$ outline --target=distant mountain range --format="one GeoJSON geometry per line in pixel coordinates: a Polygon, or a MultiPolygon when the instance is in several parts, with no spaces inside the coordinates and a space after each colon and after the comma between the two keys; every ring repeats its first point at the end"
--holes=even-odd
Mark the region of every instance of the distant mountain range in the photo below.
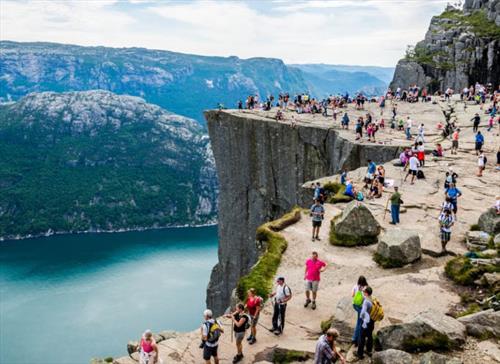
{"type": "Polygon", "coordinates": [[[44,234],[50,232],[108,231],[143,228],[215,223],[217,215],[217,185],[213,158],[208,138],[199,122],[170,113],[137,97],[118,95],[105,91],[86,91],[63,93],[46,92],[30,94],[17,102],[0,105],[0,218],[0,239],[44,234]]]}
{"type": "Polygon", "coordinates": [[[53,91],[59,92],[101,89],[120,94],[127,94],[141,97],[150,103],[156,104],[174,113],[193,118],[203,123],[202,110],[215,108],[219,102],[228,107],[234,107],[239,99],[243,99],[250,94],[258,94],[263,97],[281,92],[299,93],[308,91],[317,97],[323,97],[333,93],[346,92],[353,93],[360,90],[371,93],[384,89],[392,76],[393,69],[380,67],[342,66],[317,64],[303,65],[287,65],[278,59],[265,58],[211,57],[137,48],[86,47],[51,43],[24,43],[1,41],[0,46],[0,100],[16,100],[31,92],[53,91]]]}

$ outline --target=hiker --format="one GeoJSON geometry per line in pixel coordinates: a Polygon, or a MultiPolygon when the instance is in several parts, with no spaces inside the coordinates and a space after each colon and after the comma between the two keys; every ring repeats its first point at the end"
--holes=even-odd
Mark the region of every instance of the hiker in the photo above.
{"type": "Polygon", "coordinates": [[[424,125],[422,122],[421,124],[418,128],[418,134],[417,139],[424,143],[425,143],[424,134],[424,125]]]}
{"type": "Polygon", "coordinates": [[[419,161],[415,155],[412,155],[409,160],[408,162],[409,166],[409,169],[407,174],[405,177],[404,181],[406,181],[406,180],[409,175],[413,176],[411,178],[411,183],[413,186],[415,178],[417,175],[418,169],[420,164],[419,161]]]}
{"type": "Polygon", "coordinates": [[[441,213],[439,217],[440,231],[441,242],[442,250],[442,254],[446,253],[446,246],[449,241],[451,237],[451,228],[453,225],[455,220],[449,209],[445,209],[443,213],[441,213]]]}
{"type": "Polygon", "coordinates": [[[453,132],[452,137],[452,143],[451,154],[457,154],[457,152],[459,145],[459,139],[460,129],[458,128],[453,132]]]}
{"type": "Polygon", "coordinates": [[[354,199],[356,199],[357,193],[351,180],[347,180],[346,184],[346,188],[344,192],[344,195],[352,197],[354,199]]]}
{"type": "Polygon", "coordinates": [[[423,145],[422,141],[419,141],[416,150],[417,148],[417,158],[419,161],[421,167],[423,167],[425,164],[425,149],[423,145]]]}
{"type": "Polygon", "coordinates": [[[329,328],[326,333],[319,338],[316,345],[315,355],[313,364],[329,364],[337,362],[340,358],[340,363],[345,364],[346,360],[339,352],[336,347],[335,341],[339,336],[339,332],[333,328],[329,328]]]}
{"type": "Polygon", "coordinates": [[[213,318],[213,314],[211,310],[208,309],[203,312],[204,320],[205,320],[201,328],[201,332],[202,342],[199,348],[203,348],[203,358],[206,364],[210,364],[212,356],[214,359],[214,363],[217,364],[219,363],[218,354],[218,342],[221,335],[224,332],[222,326],[218,321],[213,318]]]}
{"type": "Polygon", "coordinates": [[[483,150],[480,150],[480,153],[478,157],[478,169],[477,176],[480,177],[481,177],[483,172],[485,169],[485,165],[487,160],[485,155],[484,154],[483,150]]]}
{"type": "Polygon", "coordinates": [[[348,175],[347,177],[347,169],[344,168],[342,171],[340,178],[340,183],[344,185],[346,185],[348,175]]]}
{"type": "Polygon", "coordinates": [[[342,129],[348,129],[349,122],[349,118],[347,112],[345,112],[341,120],[342,129]]]}
{"type": "Polygon", "coordinates": [[[368,356],[371,356],[373,345],[373,339],[372,335],[374,328],[374,321],[371,319],[370,314],[373,306],[371,298],[372,292],[372,288],[368,286],[363,290],[364,298],[360,314],[361,324],[361,330],[358,342],[358,346],[356,356],[360,359],[364,359],[365,347],[366,343],[366,352],[368,356]]]}
{"type": "Polygon", "coordinates": [[[358,140],[362,138],[362,133],[363,121],[362,117],[361,117],[357,119],[357,122],[355,128],[356,140],[358,140]]]}
{"type": "Polygon", "coordinates": [[[373,181],[376,170],[376,164],[370,159],[368,159],[367,173],[366,174],[365,180],[365,184],[364,188],[368,188],[369,183],[371,185],[373,181]]]}
{"type": "Polygon", "coordinates": [[[323,206],[320,204],[320,200],[319,199],[315,199],[315,203],[312,205],[310,210],[310,214],[312,218],[312,241],[318,240],[319,241],[320,240],[319,235],[320,228],[322,224],[322,220],[324,219],[324,215],[325,211],[323,206]]]}
{"type": "Polygon", "coordinates": [[[382,196],[382,192],[383,188],[378,179],[376,179],[378,178],[374,179],[370,187],[370,189],[369,193],[367,197],[369,199],[375,198],[379,198],[382,196]]]}
{"type": "Polygon", "coordinates": [[[305,271],[304,275],[305,285],[305,290],[306,300],[304,306],[306,308],[312,302],[311,309],[316,310],[316,302],[317,292],[319,287],[320,277],[320,273],[326,269],[327,265],[326,263],[318,259],[318,253],[315,251],[312,252],[312,257],[306,260],[305,265],[305,271]],[[312,301],[311,300],[311,291],[312,293],[312,301]]]}
{"type": "Polygon", "coordinates": [[[479,153],[482,149],[484,142],[484,136],[480,133],[482,132],[478,131],[475,137],[475,147],[476,155],[479,155],[479,153]]]}
{"type": "Polygon", "coordinates": [[[316,200],[320,200],[321,202],[321,186],[320,182],[317,182],[314,190],[314,194],[313,199],[316,200]]]}
{"type": "Polygon", "coordinates": [[[256,336],[257,326],[262,305],[263,301],[262,297],[258,296],[255,288],[250,288],[247,293],[246,308],[250,316],[251,322],[251,326],[250,328],[251,332],[247,339],[247,340],[251,346],[257,341],[256,336]]]}
{"type": "Polygon", "coordinates": [[[441,206],[440,216],[446,210],[454,211],[453,210],[453,204],[451,203],[451,199],[448,197],[446,197],[445,202],[444,200],[441,206]]]}
{"type": "Polygon", "coordinates": [[[289,287],[285,283],[284,277],[278,277],[276,286],[275,291],[268,296],[274,300],[272,323],[272,327],[269,331],[273,332],[277,336],[282,334],[284,329],[285,323],[285,317],[286,309],[288,301],[292,298],[292,293],[289,287]]]}
{"type": "Polygon", "coordinates": [[[410,117],[411,116],[407,116],[407,118],[405,130],[406,138],[407,140],[411,140],[411,133],[412,123],[413,123],[410,117]]]}
{"type": "Polygon", "coordinates": [[[153,337],[151,330],[146,330],[143,334],[140,341],[139,348],[139,364],[153,364],[158,363],[159,356],[158,347],[153,337]]]}
{"type": "Polygon", "coordinates": [[[434,157],[443,157],[443,149],[441,144],[439,143],[436,144],[436,149],[434,149],[432,153],[434,157]]]}
{"type": "Polygon", "coordinates": [[[447,171],[445,175],[445,179],[444,186],[445,190],[446,190],[450,187],[451,183],[457,184],[456,183],[458,176],[459,175],[450,168],[450,171],[447,171]]]}
{"type": "Polygon", "coordinates": [[[394,192],[391,196],[390,198],[391,206],[391,215],[392,221],[389,223],[395,225],[399,223],[400,223],[400,218],[399,220],[400,212],[400,206],[403,202],[402,198],[401,200],[401,195],[398,190],[398,186],[394,186],[394,192]]]}
{"type": "Polygon", "coordinates": [[[480,122],[480,117],[478,113],[476,113],[474,117],[470,120],[473,121],[473,131],[475,134],[478,130],[478,129],[480,122]]]}
{"type": "Polygon", "coordinates": [[[244,312],[244,306],[241,302],[236,305],[236,310],[231,314],[226,315],[226,317],[231,319],[233,327],[234,334],[237,351],[237,353],[232,362],[236,363],[242,360],[244,356],[242,352],[242,342],[245,336],[245,332],[249,324],[249,317],[244,312]]]}
{"type": "Polygon", "coordinates": [[[353,288],[352,292],[352,296],[353,300],[352,301],[354,310],[357,312],[357,319],[355,328],[354,333],[352,339],[353,346],[357,346],[359,341],[361,330],[362,320],[361,322],[360,315],[364,298],[363,290],[368,286],[367,279],[363,276],[359,276],[357,283],[353,288]]]}
{"type": "Polygon", "coordinates": [[[458,207],[457,203],[458,201],[458,197],[462,196],[462,195],[461,191],[457,188],[456,189],[455,183],[450,183],[448,188],[446,189],[445,194],[446,197],[450,198],[451,202],[453,206],[453,213],[456,214],[457,212],[458,207]]]}

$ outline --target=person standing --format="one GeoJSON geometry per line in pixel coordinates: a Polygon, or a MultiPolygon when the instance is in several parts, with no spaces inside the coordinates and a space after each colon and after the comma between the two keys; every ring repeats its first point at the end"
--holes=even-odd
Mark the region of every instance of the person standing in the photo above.
{"type": "Polygon", "coordinates": [[[345,358],[341,355],[337,349],[335,344],[335,340],[339,337],[339,333],[335,328],[331,328],[327,330],[326,334],[322,335],[317,341],[314,360],[313,364],[329,364],[337,362],[340,359],[341,364],[345,364],[346,362],[345,358]]]}
{"type": "Polygon", "coordinates": [[[348,129],[349,121],[350,121],[348,115],[346,111],[343,116],[341,121],[342,129],[348,129]]]}
{"type": "Polygon", "coordinates": [[[449,198],[451,203],[453,206],[453,213],[456,214],[458,209],[458,198],[463,195],[462,194],[460,190],[456,187],[455,183],[450,183],[448,188],[446,189],[445,193],[445,197],[449,198]]]}
{"type": "Polygon", "coordinates": [[[459,137],[460,129],[458,128],[453,132],[452,137],[452,143],[451,154],[457,154],[457,152],[459,145],[459,137]]]}
{"type": "Polygon", "coordinates": [[[288,301],[292,298],[292,293],[289,287],[285,283],[284,277],[278,277],[276,286],[274,292],[269,295],[270,298],[273,298],[274,303],[273,308],[272,327],[269,331],[273,332],[276,335],[281,335],[283,332],[285,324],[285,317],[286,309],[288,301]]]}
{"type": "Polygon", "coordinates": [[[317,293],[319,286],[320,278],[320,274],[326,269],[327,265],[326,263],[318,259],[318,253],[313,250],[311,258],[307,259],[305,265],[305,271],[304,275],[305,285],[305,290],[306,300],[304,306],[306,308],[312,302],[311,309],[316,310],[316,301],[317,293]],[[312,300],[311,302],[311,293],[312,291],[312,300]]]}
{"type": "Polygon", "coordinates": [[[153,337],[151,330],[146,330],[143,334],[140,341],[139,348],[139,364],[153,364],[157,363],[159,358],[159,354],[158,347],[153,337]]]}
{"type": "Polygon", "coordinates": [[[478,131],[475,137],[475,147],[476,155],[480,155],[479,154],[482,149],[484,142],[484,136],[482,135],[480,131],[478,131]]]}
{"type": "Polygon", "coordinates": [[[242,360],[244,356],[242,352],[242,342],[245,336],[245,332],[249,321],[249,317],[244,312],[244,304],[240,303],[236,305],[236,309],[233,313],[226,316],[226,317],[231,319],[233,327],[234,334],[237,351],[237,353],[232,362],[237,363],[242,360]]]}
{"type": "Polygon", "coordinates": [[[413,122],[412,121],[410,117],[411,116],[407,116],[407,118],[405,128],[406,139],[409,140],[411,140],[411,130],[413,122]]]}
{"type": "Polygon", "coordinates": [[[425,128],[423,123],[422,122],[418,129],[418,134],[417,139],[423,143],[425,143],[424,132],[425,134],[425,128]]]}
{"type": "Polygon", "coordinates": [[[263,301],[262,297],[258,296],[255,288],[250,288],[247,293],[246,308],[247,309],[251,319],[251,328],[250,326],[251,333],[247,339],[250,345],[253,345],[256,341],[256,331],[260,313],[263,301]]]}
{"type": "Polygon", "coordinates": [[[470,120],[473,121],[473,131],[475,134],[478,130],[478,129],[480,122],[480,117],[478,113],[476,113],[474,117],[470,120]]]}
{"type": "Polygon", "coordinates": [[[390,198],[391,206],[391,215],[392,221],[389,223],[395,225],[399,223],[400,223],[400,218],[399,220],[400,212],[400,206],[403,202],[401,198],[401,195],[398,190],[398,186],[394,186],[394,192],[391,196],[390,198]]]}
{"type": "Polygon", "coordinates": [[[321,240],[319,237],[319,232],[322,224],[322,220],[324,219],[325,208],[321,205],[319,197],[315,199],[315,203],[311,206],[310,213],[310,214],[312,218],[312,241],[319,240],[317,241],[321,240]]]}
{"type": "Polygon", "coordinates": [[[204,311],[204,322],[201,328],[202,343],[200,347],[204,348],[203,349],[203,358],[206,364],[210,364],[212,356],[214,359],[214,363],[217,364],[219,363],[218,354],[218,344],[220,336],[224,332],[220,323],[213,318],[213,314],[211,310],[208,309],[204,311]]]}
{"type": "Polygon", "coordinates": [[[364,298],[364,290],[368,285],[366,278],[363,276],[359,276],[357,283],[353,288],[352,292],[353,304],[354,309],[357,313],[357,317],[356,324],[354,332],[352,339],[352,343],[357,346],[359,341],[361,330],[362,323],[360,317],[360,315],[364,298]]]}
{"type": "Polygon", "coordinates": [[[442,254],[446,254],[446,246],[449,241],[450,241],[451,237],[451,228],[454,224],[455,219],[451,213],[450,209],[446,209],[440,214],[439,218],[440,230],[440,234],[442,250],[442,254]]]}
{"type": "Polygon", "coordinates": [[[413,186],[415,178],[417,175],[418,170],[420,163],[414,153],[410,158],[408,163],[409,165],[409,169],[407,174],[405,177],[404,181],[406,181],[406,180],[409,175],[413,176],[411,178],[411,183],[413,186]]]}
{"type": "Polygon", "coordinates": [[[478,158],[478,170],[477,175],[478,177],[482,177],[482,174],[485,169],[486,162],[486,158],[483,151],[481,149],[478,158]]]}
{"type": "Polygon", "coordinates": [[[372,292],[372,288],[368,286],[363,291],[364,298],[360,315],[361,323],[361,331],[358,343],[357,354],[358,359],[364,359],[365,347],[366,343],[366,351],[367,355],[371,356],[372,351],[373,347],[373,339],[374,321],[371,319],[370,314],[373,305],[371,298],[372,292]]]}

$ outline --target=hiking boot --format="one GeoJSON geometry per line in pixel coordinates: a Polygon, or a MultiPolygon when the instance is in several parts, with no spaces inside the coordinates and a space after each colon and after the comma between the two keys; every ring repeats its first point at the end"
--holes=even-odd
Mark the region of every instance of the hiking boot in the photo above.
{"type": "Polygon", "coordinates": [[[249,341],[249,345],[252,345],[257,341],[255,337],[251,337],[253,338],[249,341]]]}
{"type": "Polygon", "coordinates": [[[314,236],[313,238],[312,236],[312,242],[316,241],[315,240],[314,236]]]}
{"type": "Polygon", "coordinates": [[[247,341],[251,341],[253,339],[253,335],[251,334],[247,337],[247,341]]]}
{"type": "Polygon", "coordinates": [[[282,334],[282,331],[278,329],[277,328],[274,332],[275,335],[278,336],[282,334]]]}
{"type": "Polygon", "coordinates": [[[277,329],[278,331],[278,329],[274,327],[267,330],[271,332],[274,333],[277,329]]]}
{"type": "Polygon", "coordinates": [[[313,300],[311,308],[314,310],[316,309],[316,302],[314,301],[313,300]]]}
{"type": "Polygon", "coordinates": [[[314,238],[319,241],[320,241],[322,240],[318,237],[314,238]]]}
{"type": "Polygon", "coordinates": [[[233,363],[237,363],[242,360],[243,356],[243,354],[237,354],[233,359],[232,363],[233,361],[233,363]]]}
{"type": "Polygon", "coordinates": [[[310,299],[306,299],[304,306],[304,308],[308,307],[308,306],[311,302],[311,300],[310,299]]]}

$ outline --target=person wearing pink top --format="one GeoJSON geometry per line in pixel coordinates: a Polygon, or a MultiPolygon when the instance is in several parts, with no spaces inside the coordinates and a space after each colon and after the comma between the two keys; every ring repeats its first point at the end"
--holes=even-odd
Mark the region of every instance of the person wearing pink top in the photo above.
{"type": "Polygon", "coordinates": [[[303,307],[306,307],[312,302],[311,309],[316,310],[316,301],[317,293],[319,285],[320,277],[320,273],[326,269],[327,265],[326,263],[318,259],[318,253],[314,251],[311,258],[307,259],[305,266],[305,286],[306,301],[303,307]],[[311,300],[311,291],[312,293],[312,301],[311,300]]]}
{"type": "Polygon", "coordinates": [[[139,348],[139,364],[155,364],[159,362],[158,353],[158,348],[156,343],[150,330],[146,330],[142,336],[140,341],[139,348]]]}

